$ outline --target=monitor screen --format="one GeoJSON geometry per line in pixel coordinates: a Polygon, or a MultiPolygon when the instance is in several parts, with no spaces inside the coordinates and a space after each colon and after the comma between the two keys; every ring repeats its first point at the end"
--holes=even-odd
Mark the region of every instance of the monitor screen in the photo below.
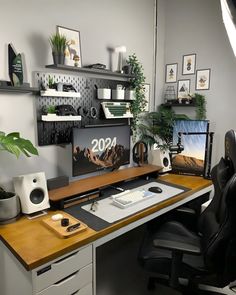
{"type": "Polygon", "coordinates": [[[207,142],[208,134],[198,134],[200,133],[209,131],[209,122],[204,120],[176,120],[174,125],[173,132],[173,144],[176,145],[178,141],[178,133],[180,132],[185,134],[181,134],[181,144],[183,145],[184,149],[180,154],[172,155],[172,168],[173,172],[184,173],[182,174],[204,175],[204,171],[206,166],[207,142]],[[195,133],[192,135],[188,134],[190,132],[195,133]]]}
{"type": "Polygon", "coordinates": [[[100,127],[78,128],[73,128],[73,142],[72,146],[73,152],[73,159],[72,172],[73,176],[77,176],[108,169],[111,170],[118,169],[121,165],[125,165],[130,163],[130,126],[124,125],[120,126],[104,126],[100,127]]]}

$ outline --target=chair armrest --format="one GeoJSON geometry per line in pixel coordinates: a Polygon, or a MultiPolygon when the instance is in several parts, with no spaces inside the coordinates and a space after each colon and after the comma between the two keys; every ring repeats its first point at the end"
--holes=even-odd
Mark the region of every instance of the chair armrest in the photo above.
{"type": "Polygon", "coordinates": [[[196,211],[193,209],[186,207],[180,206],[182,207],[178,207],[180,208],[175,209],[178,213],[182,213],[192,215],[192,216],[196,215],[196,211]]]}
{"type": "Polygon", "coordinates": [[[202,254],[201,253],[201,251],[200,246],[193,245],[182,242],[168,240],[158,239],[154,239],[153,242],[154,246],[158,248],[161,248],[173,251],[177,251],[189,254],[198,255],[202,254]]]}

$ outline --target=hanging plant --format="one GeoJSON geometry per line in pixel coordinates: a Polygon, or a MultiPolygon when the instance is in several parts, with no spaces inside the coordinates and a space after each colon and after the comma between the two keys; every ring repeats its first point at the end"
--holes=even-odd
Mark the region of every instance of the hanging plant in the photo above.
{"type": "Polygon", "coordinates": [[[146,79],[143,72],[143,68],[141,63],[137,60],[136,54],[133,54],[129,56],[127,60],[127,64],[131,67],[131,73],[134,77],[130,79],[130,88],[134,90],[135,92],[135,98],[132,102],[131,107],[131,113],[133,114],[133,118],[131,122],[131,126],[133,133],[133,138],[136,138],[137,132],[137,124],[141,113],[144,112],[147,102],[145,99],[145,93],[144,84],[146,79]]]}
{"type": "Polygon", "coordinates": [[[197,93],[195,93],[194,96],[194,98],[196,106],[196,119],[199,120],[205,120],[206,118],[206,101],[205,96],[197,93]]]}

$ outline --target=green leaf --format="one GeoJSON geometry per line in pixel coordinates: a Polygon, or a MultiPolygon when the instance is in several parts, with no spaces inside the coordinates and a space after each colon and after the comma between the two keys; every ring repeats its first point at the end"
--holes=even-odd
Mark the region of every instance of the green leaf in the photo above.
{"type": "Polygon", "coordinates": [[[20,133],[19,132],[15,132],[7,134],[3,133],[5,132],[0,131],[0,150],[4,150],[15,155],[18,158],[21,153],[28,157],[32,156],[30,154],[34,155],[38,155],[38,151],[29,140],[20,137],[20,133]]]}

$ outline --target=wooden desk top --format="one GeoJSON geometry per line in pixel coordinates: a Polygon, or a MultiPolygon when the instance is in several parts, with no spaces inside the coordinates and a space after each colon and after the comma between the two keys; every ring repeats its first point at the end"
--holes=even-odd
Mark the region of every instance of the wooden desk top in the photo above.
{"type": "MultiPolygon", "coordinates": [[[[58,237],[51,231],[43,225],[42,220],[45,216],[40,217],[33,220],[29,220],[25,216],[14,223],[6,225],[0,225],[0,238],[2,241],[24,266],[27,270],[31,270],[58,257],[78,248],[94,241],[120,228],[155,212],[161,209],[185,198],[193,193],[198,191],[211,185],[211,181],[195,176],[186,176],[180,175],[169,174],[159,177],[160,180],[184,186],[191,190],[153,206],[114,224],[103,230],[97,232],[90,228],[80,234],[71,237],[67,239],[63,239],[58,237]]],[[[56,212],[49,211],[49,216],[57,213],[56,212]]]]}

